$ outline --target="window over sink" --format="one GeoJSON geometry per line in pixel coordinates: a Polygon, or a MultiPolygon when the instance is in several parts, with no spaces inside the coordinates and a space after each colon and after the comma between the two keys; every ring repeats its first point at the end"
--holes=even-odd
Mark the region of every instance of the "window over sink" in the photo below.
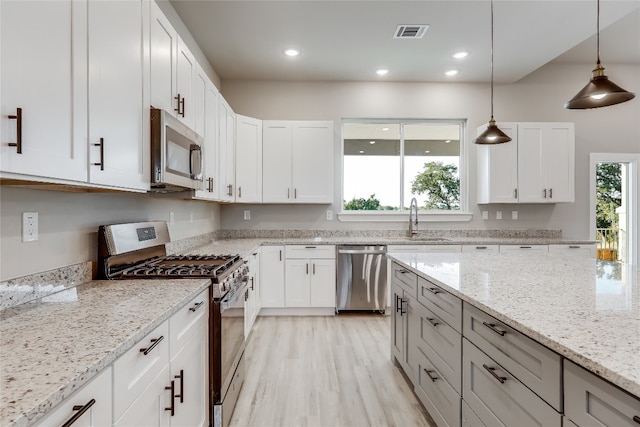
{"type": "Polygon", "coordinates": [[[467,211],[466,188],[467,184],[464,140],[466,120],[455,119],[344,119],[342,124],[343,158],[342,215],[347,216],[360,213],[371,218],[397,217],[406,215],[412,198],[416,197],[421,214],[434,214],[442,219],[444,214],[462,213],[467,211]]]}

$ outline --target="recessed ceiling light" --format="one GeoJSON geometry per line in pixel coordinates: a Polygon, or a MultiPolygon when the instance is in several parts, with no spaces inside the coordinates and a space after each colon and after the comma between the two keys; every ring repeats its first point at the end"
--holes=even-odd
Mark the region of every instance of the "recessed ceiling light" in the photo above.
{"type": "Polygon", "coordinates": [[[458,51],[453,53],[452,52],[451,56],[456,59],[461,59],[467,57],[469,54],[469,52],[465,51],[458,51]]]}
{"type": "Polygon", "coordinates": [[[452,70],[446,70],[444,74],[448,76],[453,76],[457,74],[458,74],[459,71],[454,69],[450,69],[452,70]]]}
{"type": "Polygon", "coordinates": [[[362,150],[360,150],[359,153],[362,154],[365,152],[362,150]]]}
{"type": "Polygon", "coordinates": [[[382,131],[387,131],[390,129],[388,127],[384,127],[383,129],[382,127],[382,131]]]}
{"type": "Polygon", "coordinates": [[[302,52],[298,49],[292,48],[288,48],[283,51],[286,56],[292,57],[299,56],[301,53],[302,52]]]}
{"type": "Polygon", "coordinates": [[[383,76],[389,73],[389,70],[387,69],[379,69],[375,71],[376,74],[380,76],[383,76]]]}
{"type": "Polygon", "coordinates": [[[451,140],[445,140],[445,144],[446,142],[447,144],[451,142],[451,140]]]}
{"type": "Polygon", "coordinates": [[[377,142],[373,140],[368,143],[372,144],[375,144],[377,142]]]}
{"type": "Polygon", "coordinates": [[[430,153],[430,150],[425,150],[425,153],[430,153]]]}

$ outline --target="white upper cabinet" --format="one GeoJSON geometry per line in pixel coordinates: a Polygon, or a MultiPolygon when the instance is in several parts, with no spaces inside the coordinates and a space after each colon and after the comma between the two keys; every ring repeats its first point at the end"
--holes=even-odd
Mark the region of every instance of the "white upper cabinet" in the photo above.
{"type": "Polygon", "coordinates": [[[180,38],[176,31],[155,2],[151,2],[150,25],[150,59],[151,69],[150,74],[151,106],[163,109],[174,115],[189,127],[195,130],[196,124],[196,105],[197,101],[194,97],[196,89],[197,64],[191,52],[180,38]]]}
{"type": "Polygon", "coordinates": [[[235,155],[236,163],[235,168],[236,202],[243,203],[262,203],[262,121],[260,120],[240,115],[236,115],[236,120],[235,155]]]}
{"type": "Polygon", "coordinates": [[[149,190],[149,127],[148,90],[144,90],[146,64],[143,54],[146,36],[141,28],[146,27],[149,13],[149,2],[137,1],[116,2],[100,1],[88,1],[88,44],[89,130],[90,158],[89,179],[90,183],[145,190],[149,190]]]}
{"type": "MultiPolygon", "coordinates": [[[[558,203],[574,201],[575,143],[574,123],[499,123],[499,127],[512,138],[511,142],[494,145],[481,145],[477,147],[478,173],[478,203],[558,203]]],[[[482,131],[484,126],[477,130],[482,131]]]]}
{"type": "Polygon", "coordinates": [[[150,96],[151,106],[168,111],[175,115],[177,102],[174,98],[176,90],[176,72],[177,33],[159,8],[155,2],[151,2],[150,19],[150,96]]]}
{"type": "Polygon", "coordinates": [[[193,82],[193,97],[194,123],[193,130],[199,135],[205,137],[206,119],[206,96],[207,86],[212,84],[209,78],[199,65],[196,62],[196,69],[193,82]]]}
{"type": "Polygon", "coordinates": [[[263,121],[263,203],[331,203],[333,199],[333,122],[327,121],[263,121]]]}
{"type": "Polygon", "coordinates": [[[207,79],[205,88],[204,117],[204,132],[203,159],[203,190],[196,191],[196,199],[216,200],[218,196],[219,183],[218,179],[218,117],[217,113],[219,93],[215,86],[207,79]]]}
{"type": "Polygon", "coordinates": [[[218,118],[218,144],[219,148],[218,155],[218,200],[226,202],[235,202],[235,157],[234,153],[235,135],[235,114],[229,105],[223,97],[219,95],[218,100],[218,108],[217,112],[218,118]]]}
{"type": "Polygon", "coordinates": [[[574,138],[575,140],[573,123],[526,123],[518,125],[518,197],[520,203],[549,203],[574,202],[574,138]]]}
{"type": "Polygon", "coordinates": [[[0,6],[0,38],[2,58],[1,65],[0,172],[7,173],[87,182],[86,99],[86,4],[74,1],[37,2],[27,1],[1,1],[0,6]]]}

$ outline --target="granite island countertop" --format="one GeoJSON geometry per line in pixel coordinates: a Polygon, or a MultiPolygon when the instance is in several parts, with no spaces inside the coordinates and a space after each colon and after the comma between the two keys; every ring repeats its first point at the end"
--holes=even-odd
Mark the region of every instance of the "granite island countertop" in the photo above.
{"type": "Polygon", "coordinates": [[[210,279],[92,281],[10,308],[0,311],[0,425],[18,427],[30,425],[112,363],[123,353],[210,285],[210,279]]]}
{"type": "Polygon", "coordinates": [[[393,253],[388,255],[419,275],[441,286],[446,290],[581,366],[640,398],[640,275],[637,267],[628,264],[571,256],[554,256],[527,254],[502,254],[498,256],[490,254],[415,254],[393,253]]]}

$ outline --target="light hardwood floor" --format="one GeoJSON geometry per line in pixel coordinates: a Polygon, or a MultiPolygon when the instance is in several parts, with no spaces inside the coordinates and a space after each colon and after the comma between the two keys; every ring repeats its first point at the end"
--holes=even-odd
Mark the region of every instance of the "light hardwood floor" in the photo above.
{"type": "Polygon", "coordinates": [[[374,426],[429,426],[428,417],[402,375],[390,360],[390,321],[388,316],[372,315],[342,315],[325,317],[259,317],[256,322],[245,353],[247,360],[246,378],[230,424],[234,427],[256,426],[267,427],[320,426],[337,427],[374,426]]]}

